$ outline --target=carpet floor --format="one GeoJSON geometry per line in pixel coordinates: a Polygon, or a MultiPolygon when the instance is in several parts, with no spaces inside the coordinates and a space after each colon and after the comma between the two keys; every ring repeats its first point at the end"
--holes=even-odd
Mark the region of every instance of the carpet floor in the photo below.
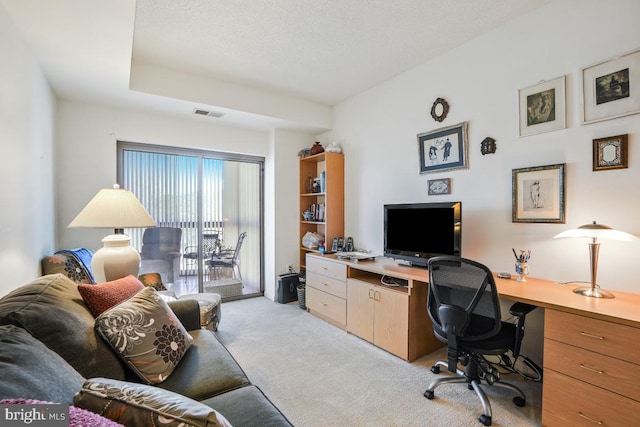
{"type": "MultiPolygon", "coordinates": [[[[422,396],[430,382],[439,376],[429,371],[434,362],[443,358],[446,353],[441,350],[409,363],[355,336],[337,328],[300,309],[297,303],[279,304],[261,297],[223,303],[222,308],[222,320],[217,334],[245,371],[252,382],[259,387],[293,424],[299,427],[328,426],[427,426],[474,427],[483,425],[477,420],[482,412],[482,406],[474,391],[470,390],[463,384],[444,384],[435,390],[435,399],[428,400],[422,396]]],[[[512,401],[514,394],[506,389],[482,385],[491,402],[493,426],[541,426],[541,383],[525,381],[515,373],[500,377],[516,384],[524,391],[528,403],[522,408],[515,406],[512,401]]]]}

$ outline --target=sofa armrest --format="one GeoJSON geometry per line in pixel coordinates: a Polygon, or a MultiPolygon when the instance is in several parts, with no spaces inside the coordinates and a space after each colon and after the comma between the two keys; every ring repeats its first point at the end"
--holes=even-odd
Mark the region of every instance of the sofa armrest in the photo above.
{"type": "Polygon", "coordinates": [[[200,321],[200,309],[198,301],[194,299],[186,299],[182,300],[169,301],[168,304],[185,328],[187,330],[193,330],[200,329],[201,326],[200,321]]]}

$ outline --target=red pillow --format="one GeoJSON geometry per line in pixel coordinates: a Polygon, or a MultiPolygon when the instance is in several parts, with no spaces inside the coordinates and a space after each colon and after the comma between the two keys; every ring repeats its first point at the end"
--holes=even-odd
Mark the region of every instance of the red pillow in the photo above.
{"type": "Polygon", "coordinates": [[[78,290],[94,316],[98,316],[105,311],[114,306],[126,300],[137,293],[144,288],[144,285],[132,275],[129,276],[109,282],[97,284],[78,284],[78,290]]]}

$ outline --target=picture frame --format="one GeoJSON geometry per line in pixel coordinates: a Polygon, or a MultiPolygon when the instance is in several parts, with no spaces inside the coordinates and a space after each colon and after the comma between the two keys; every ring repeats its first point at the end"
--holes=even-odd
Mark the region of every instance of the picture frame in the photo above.
{"type": "Polygon", "coordinates": [[[624,134],[603,138],[593,139],[593,171],[597,171],[628,168],[628,135],[624,134]]]}
{"type": "Polygon", "coordinates": [[[533,167],[521,168],[512,170],[512,222],[517,223],[565,223],[565,200],[566,180],[565,163],[533,167]]]}
{"type": "Polygon", "coordinates": [[[436,195],[451,194],[451,178],[442,178],[440,179],[428,180],[428,195],[436,195]]]}
{"type": "Polygon", "coordinates": [[[565,77],[564,75],[548,81],[544,81],[518,91],[519,105],[519,136],[521,137],[558,130],[566,128],[566,104],[565,77]]]}
{"type": "Polygon", "coordinates": [[[640,113],[640,49],[638,49],[581,69],[582,89],[582,114],[583,124],[587,124],[640,113]]]}
{"type": "Polygon", "coordinates": [[[463,122],[455,125],[423,133],[417,135],[419,151],[420,174],[449,170],[467,167],[467,154],[468,150],[467,133],[467,122],[463,122]]]}

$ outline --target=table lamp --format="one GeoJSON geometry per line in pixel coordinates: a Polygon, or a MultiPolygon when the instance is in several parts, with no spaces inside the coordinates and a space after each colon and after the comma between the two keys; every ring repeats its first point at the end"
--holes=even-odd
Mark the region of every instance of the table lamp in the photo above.
{"type": "Polygon", "coordinates": [[[85,228],[114,228],[114,234],[109,235],[102,239],[103,247],[96,251],[92,258],[91,267],[95,278],[98,283],[115,280],[131,274],[137,277],[140,265],[140,255],[136,249],[130,246],[130,237],[125,234],[123,228],[136,228],[157,227],[156,223],[131,191],[122,189],[117,184],[111,189],[101,189],[68,226],[72,228],[80,227],[85,228]]]}
{"type": "Polygon", "coordinates": [[[574,292],[585,296],[599,298],[614,298],[613,294],[604,290],[600,289],[596,282],[597,275],[598,259],[600,243],[598,241],[599,238],[603,239],[631,241],[637,239],[635,236],[625,232],[615,230],[605,225],[596,223],[594,220],[593,223],[580,226],[578,228],[565,231],[554,236],[554,238],[581,237],[591,238],[589,245],[590,261],[591,283],[591,287],[581,287],[574,289],[574,292]]]}

